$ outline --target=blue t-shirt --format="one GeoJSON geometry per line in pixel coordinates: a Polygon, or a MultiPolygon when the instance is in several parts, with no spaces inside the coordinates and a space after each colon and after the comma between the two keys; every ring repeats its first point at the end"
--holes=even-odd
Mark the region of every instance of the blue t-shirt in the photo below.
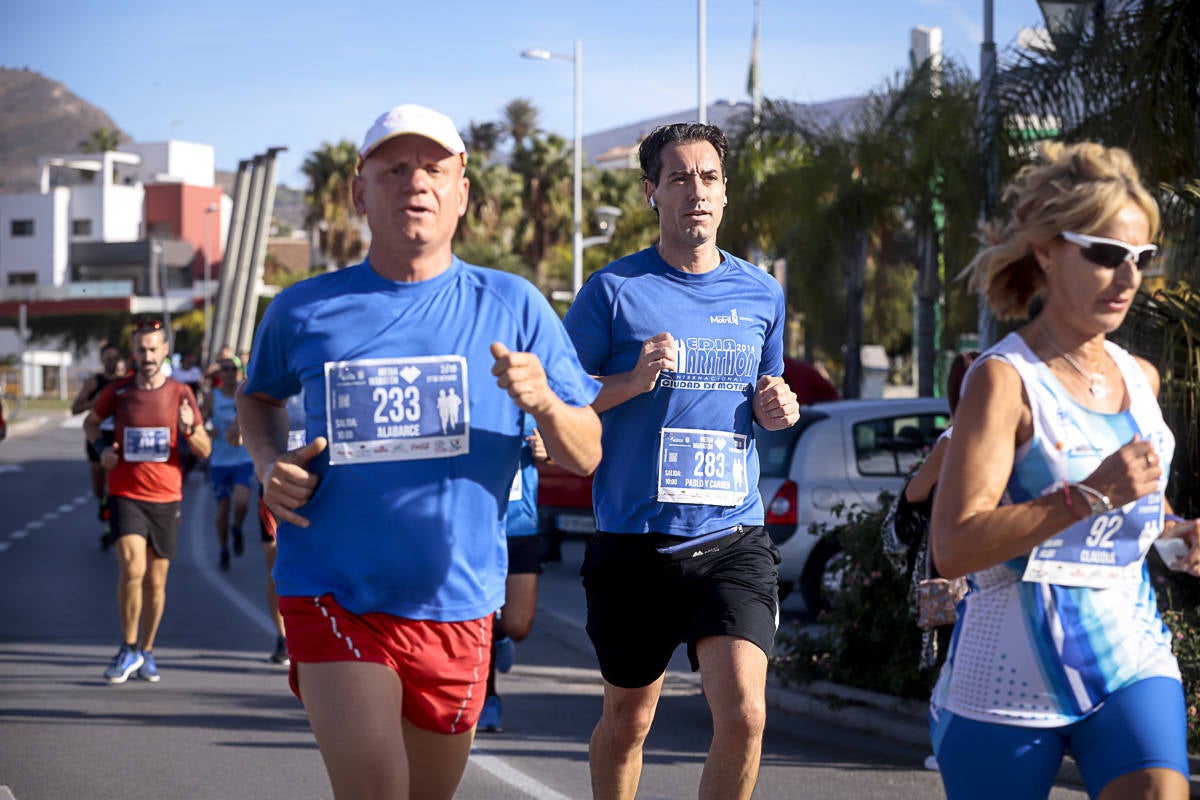
{"type": "Polygon", "coordinates": [[[519,464],[510,492],[506,526],[506,531],[509,538],[535,535],[538,531],[538,520],[537,497],[538,476],[531,448],[523,439],[532,435],[536,427],[535,421],[531,415],[525,413],[519,464]]]}
{"type": "Polygon", "coordinates": [[[331,445],[308,466],[321,479],[315,494],[298,512],[311,522],[305,530],[280,521],[275,579],[280,596],[315,596],[331,592],[338,603],[354,613],[381,611],[407,618],[458,621],[482,617],[502,606],[507,565],[504,522],[521,443],[522,413],[495,381],[490,344],[498,340],[511,350],[535,353],[543,363],[552,390],[569,405],[582,406],[592,402],[600,386],[584,372],[555,312],[529,282],[511,274],[469,265],[454,257],[445,273],[418,283],[391,282],[378,275],[368,262],[301,282],[281,293],[269,306],[256,335],[245,391],[283,400],[304,390],[307,441],[326,435],[331,445]]]}
{"type": "Polygon", "coordinates": [[[761,525],[765,514],[757,488],[759,465],[753,437],[752,395],[758,378],[782,373],[783,294],[776,280],[755,266],[722,251],[722,264],[705,274],[692,274],[673,269],[651,247],[610,264],[589,278],[563,320],[586,371],[602,376],[631,371],[646,339],[664,332],[672,333],[678,348],[678,370],[660,374],[655,388],[602,413],[604,454],[593,483],[593,498],[598,530],[615,533],[661,533],[692,537],[740,524],[761,525]]]}

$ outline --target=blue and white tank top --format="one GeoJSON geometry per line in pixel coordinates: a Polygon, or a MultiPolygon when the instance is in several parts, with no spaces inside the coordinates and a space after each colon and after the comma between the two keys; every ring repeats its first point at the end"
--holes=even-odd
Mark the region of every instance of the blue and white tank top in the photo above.
{"type": "Polygon", "coordinates": [[[1084,481],[1104,458],[1138,435],[1153,443],[1164,470],[1157,491],[1110,512],[1080,520],[1026,554],[968,576],[971,590],[961,603],[948,657],[931,698],[932,708],[976,720],[1034,727],[1058,727],[1079,720],[1118,689],[1153,676],[1180,678],[1167,630],[1161,620],[1144,557],[1163,527],[1163,493],[1175,443],[1143,371],[1131,355],[1108,341],[1105,349],[1118,366],[1131,400],[1127,410],[1110,415],[1092,410],[1075,401],[1017,333],[1012,333],[976,361],[997,357],[1019,373],[1032,411],[1033,437],[1018,448],[1002,504],[1019,503],[1063,490],[1064,482],[1084,481]]]}
{"type": "Polygon", "coordinates": [[[217,390],[212,393],[212,420],[214,431],[212,438],[212,451],[210,457],[210,466],[229,467],[250,463],[252,459],[244,446],[232,446],[225,438],[225,432],[235,421],[237,413],[235,398],[226,396],[223,392],[217,390]]]}

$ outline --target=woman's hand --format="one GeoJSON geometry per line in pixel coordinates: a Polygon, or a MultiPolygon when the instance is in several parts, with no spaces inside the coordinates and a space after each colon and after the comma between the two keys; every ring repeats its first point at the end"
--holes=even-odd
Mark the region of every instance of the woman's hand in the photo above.
{"type": "Polygon", "coordinates": [[[1113,507],[1119,507],[1157,490],[1163,473],[1159,457],[1150,442],[1136,436],[1133,440],[1108,456],[1082,483],[1108,497],[1113,507]]]}

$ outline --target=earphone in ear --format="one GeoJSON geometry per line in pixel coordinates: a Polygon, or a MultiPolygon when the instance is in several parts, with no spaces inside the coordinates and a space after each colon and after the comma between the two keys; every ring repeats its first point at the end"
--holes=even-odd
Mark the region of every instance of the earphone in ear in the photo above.
{"type": "Polygon", "coordinates": [[[723,200],[723,205],[726,206],[728,205],[728,197],[726,196],[723,200]]]}
{"type": "Polygon", "coordinates": [[[652,195],[649,199],[649,205],[651,209],[656,209],[656,204],[655,200],[653,196],[652,195]]]}

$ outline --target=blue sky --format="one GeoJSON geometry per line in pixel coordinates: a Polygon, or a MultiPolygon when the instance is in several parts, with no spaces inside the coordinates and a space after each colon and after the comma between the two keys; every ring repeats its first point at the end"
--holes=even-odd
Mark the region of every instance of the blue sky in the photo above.
{"type": "MultiPolygon", "coordinates": [[[[197,3],[125,0],[103,3],[38,0],[11,5],[0,28],[0,66],[34,69],[108,112],[115,122],[138,141],[177,139],[213,144],[218,168],[235,170],[238,161],[279,145],[290,149],[280,156],[280,182],[302,186],[299,164],[324,141],[357,140],[376,115],[396,104],[415,101],[445,111],[464,130],[468,123],[498,120],[507,101],[528,97],[541,111],[542,128],[570,138],[573,124],[573,71],[569,62],[522,60],[519,52],[532,46],[570,55],[576,38],[583,43],[583,130],[585,134],[697,106],[697,0],[565,0],[378,2],[292,0],[285,4],[219,0],[197,3]]],[[[881,85],[907,64],[910,28],[920,25],[941,27],[945,53],[977,74],[983,30],[983,0],[761,0],[760,60],[764,96],[811,103],[864,93],[881,85]]],[[[707,0],[707,99],[744,99],[753,21],[753,0],[707,0]]],[[[1020,27],[1041,23],[1036,0],[997,0],[994,37],[1001,47],[1014,40],[1020,27]]]]}

